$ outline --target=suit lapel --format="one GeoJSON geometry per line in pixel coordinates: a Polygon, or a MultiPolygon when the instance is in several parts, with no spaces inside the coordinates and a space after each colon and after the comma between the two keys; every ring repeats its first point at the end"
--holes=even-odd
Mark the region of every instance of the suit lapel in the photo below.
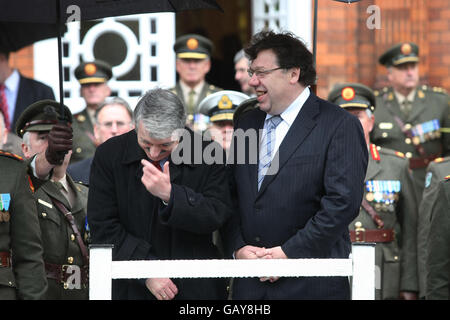
{"type": "MultiPolygon", "coordinates": [[[[259,191],[259,195],[262,194],[265,189],[275,177],[292,155],[303,142],[317,123],[314,119],[319,114],[319,107],[317,97],[311,92],[309,97],[298,114],[295,120],[291,126],[281,144],[277,153],[275,154],[274,159],[279,158],[278,169],[270,167],[267,171],[274,170],[274,174],[270,175],[266,175],[262,183],[259,191]]],[[[276,167],[276,161],[272,164],[276,167]]]]}
{"type": "Polygon", "coordinates": [[[56,184],[54,182],[49,180],[44,183],[41,187],[44,191],[50,198],[54,198],[64,204],[65,207],[70,211],[71,211],[71,207],[68,201],[58,188],[56,184]]]}

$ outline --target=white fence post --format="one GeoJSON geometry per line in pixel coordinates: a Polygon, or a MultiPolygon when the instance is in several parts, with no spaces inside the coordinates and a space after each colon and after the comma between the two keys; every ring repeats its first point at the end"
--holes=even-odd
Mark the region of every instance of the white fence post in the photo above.
{"type": "Polygon", "coordinates": [[[89,291],[91,300],[111,300],[112,292],[112,279],[131,279],[160,277],[181,278],[253,277],[270,276],[347,276],[352,277],[352,300],[373,300],[375,296],[375,244],[363,243],[353,243],[351,259],[266,259],[256,260],[252,259],[236,260],[172,260],[130,261],[112,261],[112,245],[90,245],[89,291]]]}
{"type": "Polygon", "coordinates": [[[353,276],[352,281],[352,300],[375,300],[375,243],[352,243],[353,276]]]}
{"type": "Polygon", "coordinates": [[[90,257],[89,270],[89,300],[111,300],[112,290],[112,251],[113,245],[89,245],[90,252],[89,253],[90,257]]]}

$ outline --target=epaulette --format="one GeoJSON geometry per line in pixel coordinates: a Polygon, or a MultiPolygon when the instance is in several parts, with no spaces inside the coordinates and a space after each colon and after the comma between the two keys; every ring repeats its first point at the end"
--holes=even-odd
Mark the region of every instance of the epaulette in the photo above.
{"type": "Polygon", "coordinates": [[[379,146],[378,145],[377,149],[379,152],[387,155],[391,155],[395,156],[399,158],[405,159],[405,154],[399,151],[394,150],[387,148],[382,148],[379,146]]]}
{"type": "Polygon", "coordinates": [[[450,157],[441,157],[434,159],[433,162],[438,163],[442,162],[446,162],[450,160],[450,157]]]}
{"type": "Polygon", "coordinates": [[[381,159],[380,155],[378,151],[379,150],[375,144],[370,144],[370,152],[373,160],[379,161],[381,159]]]}
{"type": "Polygon", "coordinates": [[[447,95],[447,91],[444,88],[435,86],[433,87],[425,85],[423,85],[422,84],[421,89],[425,91],[429,91],[442,94],[447,95]]]}
{"type": "Polygon", "coordinates": [[[0,150],[0,156],[4,156],[15,159],[19,161],[24,161],[24,160],[21,156],[8,152],[0,150]]]}

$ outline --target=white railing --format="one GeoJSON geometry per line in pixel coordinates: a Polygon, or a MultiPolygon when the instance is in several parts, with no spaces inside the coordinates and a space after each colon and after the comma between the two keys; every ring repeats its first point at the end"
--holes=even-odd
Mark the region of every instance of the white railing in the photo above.
{"type": "Polygon", "coordinates": [[[373,300],[375,296],[375,244],[353,244],[351,258],[347,259],[259,259],[237,260],[161,260],[141,261],[112,261],[112,245],[90,245],[89,292],[90,300],[111,300],[112,279],[173,278],[204,278],[237,277],[258,277],[271,276],[288,277],[311,276],[343,276],[352,277],[352,300],[373,300]]]}

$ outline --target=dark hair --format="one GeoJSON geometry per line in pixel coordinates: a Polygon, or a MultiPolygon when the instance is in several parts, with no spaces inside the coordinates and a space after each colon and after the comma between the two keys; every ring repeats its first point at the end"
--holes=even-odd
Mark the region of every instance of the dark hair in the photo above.
{"type": "Polygon", "coordinates": [[[255,60],[259,53],[264,50],[272,50],[276,55],[278,64],[282,69],[287,69],[295,67],[301,69],[299,80],[298,82],[304,86],[313,85],[316,80],[316,72],[314,67],[312,53],[307,48],[303,42],[290,32],[276,33],[270,30],[264,30],[254,35],[251,40],[249,45],[245,50],[245,52],[251,61],[255,60]]]}

